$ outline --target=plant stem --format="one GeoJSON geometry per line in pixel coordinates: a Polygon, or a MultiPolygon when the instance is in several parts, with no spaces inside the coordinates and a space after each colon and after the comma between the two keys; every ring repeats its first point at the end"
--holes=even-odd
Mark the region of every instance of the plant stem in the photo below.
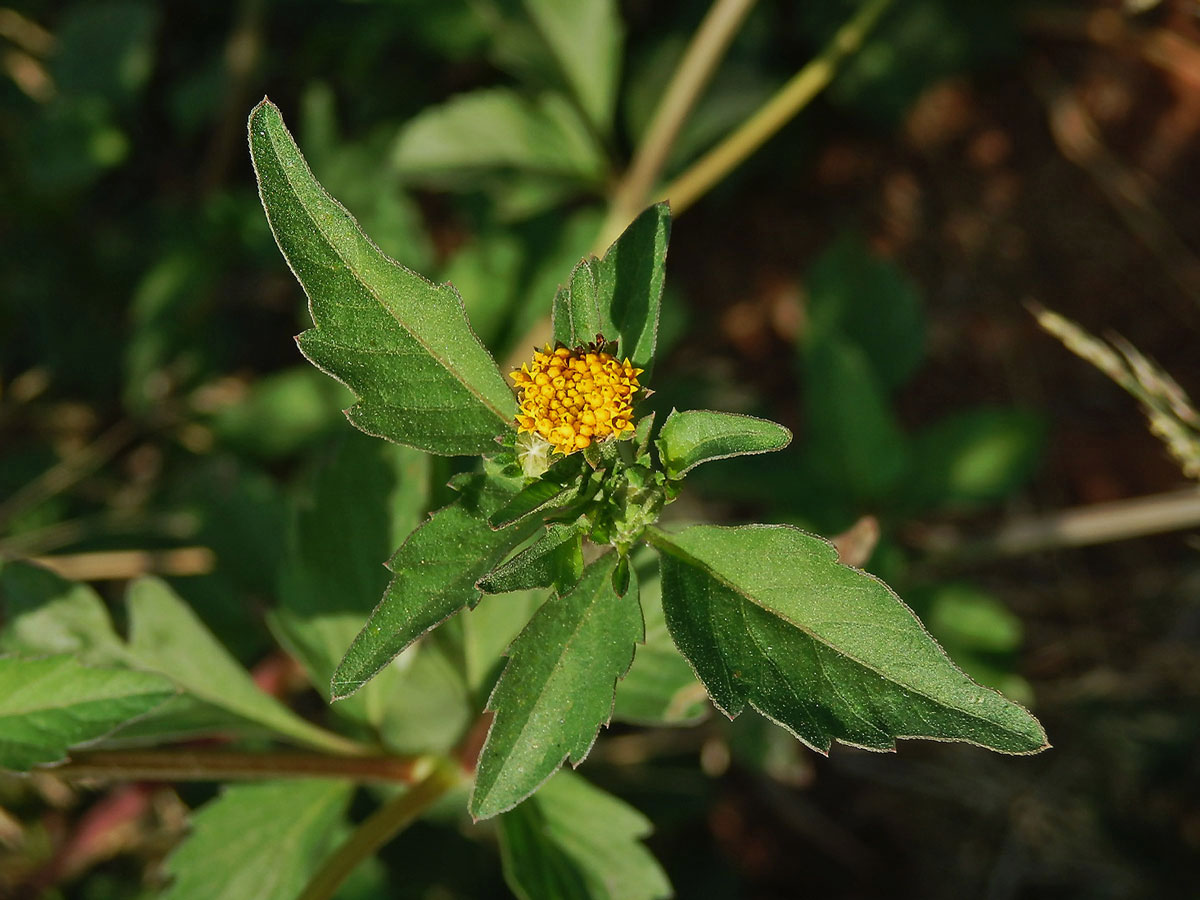
{"type": "Polygon", "coordinates": [[[693,37],[672,77],[630,165],[614,192],[605,221],[599,232],[593,252],[599,255],[613,242],[644,205],[660,174],[682,127],[755,0],[715,0],[693,37]]]}
{"type": "Polygon", "coordinates": [[[38,770],[66,779],[99,779],[189,781],[216,781],[241,779],[296,778],[340,778],[363,782],[386,783],[412,783],[424,757],[384,756],[345,756],[300,752],[272,752],[250,753],[231,751],[152,750],[96,750],[74,752],[67,764],[38,770]]]}
{"type": "Polygon", "coordinates": [[[408,790],[387,802],[360,824],[347,840],[325,862],[309,882],[298,900],[329,900],[357,866],[371,856],[430,807],[444,794],[459,783],[462,777],[457,767],[445,760],[436,760],[429,774],[408,790]]]}
{"type": "Polygon", "coordinates": [[[661,192],[661,198],[670,200],[675,215],[688,208],[778,131],[829,84],[841,63],[860,48],[867,34],[892,0],[869,0],[833,37],[820,53],[807,64],[764,105],[735,131],[691,166],[661,192]]]}

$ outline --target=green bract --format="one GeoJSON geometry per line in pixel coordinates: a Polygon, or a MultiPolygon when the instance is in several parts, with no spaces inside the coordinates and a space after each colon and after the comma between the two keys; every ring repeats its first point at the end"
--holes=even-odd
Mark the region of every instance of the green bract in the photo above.
{"type": "MultiPolygon", "coordinates": [[[[578,454],[548,456],[513,434],[514,394],[470,326],[455,288],[431,283],[387,258],[315,180],[275,107],[265,100],[250,115],[250,142],[264,207],[283,254],[308,294],[315,327],[298,338],[311,362],[352,388],[358,400],[346,414],[360,430],[436,454],[484,454],[483,467],[451,481],[456,499],[414,529],[387,564],[394,577],[333,673],[330,694],[335,700],[353,694],[417,639],[463,608],[472,608],[488,594],[553,589],[509,647],[509,659],[487,702],[495,717],[479,760],[470,810],[479,819],[510,810],[552,778],[566,758],[578,765],[616,710],[643,721],[681,722],[694,717],[698,686],[666,638],[668,634],[717,707],[732,718],[750,705],[823,753],[836,741],[882,751],[904,736],[964,741],[1008,753],[1033,753],[1048,746],[1041,726],[1025,709],[978,685],[955,666],[902,601],[881,580],[841,564],[831,543],[793,528],[761,525],[660,530],[655,524],[691,469],[707,461],[784,449],[792,437],[786,428],[762,419],[711,411],[672,411],[655,434],[653,415],[644,416],[626,438],[597,441],[578,454]],[[631,553],[646,544],[661,557],[661,597],[646,595],[654,638],[650,648],[631,553]],[[631,693],[622,696],[621,681],[632,666],[631,693]]],[[[554,338],[570,348],[603,338],[647,372],[653,360],[670,225],[669,209],[662,203],[645,210],[602,257],[581,260],[552,299],[554,338]]],[[[571,878],[593,878],[596,858],[626,838],[604,839],[572,862],[573,822],[545,812],[562,844],[527,845],[525,837],[544,813],[532,808],[512,814],[502,829],[512,879],[532,878],[532,853],[552,853],[571,878]]],[[[581,94],[587,114],[599,120],[608,115],[608,95],[599,89],[581,94]]],[[[597,801],[567,780],[553,788],[583,809],[597,801]]],[[[571,47],[557,45],[568,62],[586,63],[571,47]]],[[[547,4],[546,28],[555,22],[547,4]]]]}

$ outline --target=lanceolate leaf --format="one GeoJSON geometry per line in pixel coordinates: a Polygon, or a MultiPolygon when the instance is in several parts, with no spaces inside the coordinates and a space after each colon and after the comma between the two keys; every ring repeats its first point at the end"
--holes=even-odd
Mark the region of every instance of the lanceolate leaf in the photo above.
{"type": "Polygon", "coordinates": [[[486,518],[513,496],[513,484],[476,475],[460,500],[438,511],[406,539],[387,565],[395,575],[384,595],[336,668],[332,678],[331,695],[334,700],[349,696],[390,663],[409,644],[460,609],[475,602],[481,594],[475,583],[540,526],[540,522],[528,521],[499,530],[491,528],[486,518]]]}
{"type": "Polygon", "coordinates": [[[347,747],[338,736],[320,729],[301,718],[273,697],[260,690],[249,674],[208,631],[193,612],[164,581],[144,576],[131,584],[127,597],[130,619],[129,650],[137,665],[160,672],[169,677],[193,697],[268,729],[294,742],[325,750],[344,751],[347,747]]]}
{"type": "Polygon", "coordinates": [[[587,756],[600,726],[611,718],[615,683],[629,669],[635,644],[645,637],[635,588],[619,599],[610,582],[617,554],[610,553],[588,566],[579,584],[568,594],[547,600],[510,648],[510,659],[487,705],[496,713],[478,765],[469,811],[479,820],[507,810],[524,800],[554,773],[568,756],[575,766],[587,756]]]}
{"type": "Polygon", "coordinates": [[[350,782],[334,780],[291,780],[227,787],[222,794],[199,809],[193,818],[191,833],[167,861],[166,868],[174,879],[163,900],[295,900],[327,852],[354,789],[350,782]]]}
{"type": "Polygon", "coordinates": [[[587,520],[581,519],[580,523],[550,525],[542,536],[532,545],[485,576],[479,583],[480,589],[488,593],[500,593],[552,586],[562,593],[574,586],[582,575],[583,567],[582,540],[587,520]]]}
{"type": "Polygon", "coordinates": [[[175,694],[176,690],[168,679],[151,673],[111,668],[90,668],[82,665],[69,656],[38,658],[0,657],[0,769],[25,770],[36,764],[61,760],[70,747],[93,741],[107,734],[123,723],[147,713],[175,694]]]}
{"type": "Polygon", "coordinates": [[[593,341],[600,332],[609,340],[618,340],[618,355],[630,358],[637,366],[648,370],[654,354],[670,229],[670,210],[665,202],[645,209],[608,250],[603,258],[588,257],[577,265],[567,286],[560,288],[553,305],[554,338],[572,347],[593,341]]]}
{"type": "Polygon", "coordinates": [[[970,680],[940,649],[910,610],[879,579],[837,563],[837,552],[830,543],[787,526],[695,526],[673,535],[654,530],[648,536],[662,553],[663,603],[670,634],[696,670],[716,705],[732,718],[748,703],[813,748],[826,753],[833,740],[875,750],[893,749],[897,737],[918,737],[966,741],[1007,753],[1034,753],[1048,746],[1042,726],[1026,710],[970,680]]]}
{"type": "Polygon", "coordinates": [[[737,414],[703,410],[691,410],[683,412],[673,411],[661,429],[658,447],[669,477],[677,479],[701,463],[741,455],[759,454],[784,449],[791,441],[792,435],[788,429],[771,421],[737,414]]]}
{"type": "Polygon", "coordinates": [[[283,254],[308,295],[315,327],[297,338],[302,351],[313,363],[350,387],[359,400],[346,414],[364,432],[438,454],[477,454],[495,450],[494,438],[508,428],[517,406],[512,392],[467,322],[461,298],[451,285],[435,285],[386,257],[359,228],[353,217],[318,184],[274,105],[265,100],[252,111],[249,122],[250,148],[267,217],[283,254]]]}
{"type": "Polygon", "coordinates": [[[547,43],[580,104],[600,132],[606,135],[611,128],[621,55],[621,19],[616,0],[524,0],[524,4],[539,33],[547,43]]]}
{"type": "Polygon", "coordinates": [[[657,900],[671,896],[671,887],[663,870],[639,840],[651,832],[651,823],[636,810],[572,772],[562,770],[526,803],[498,818],[498,825],[505,880],[520,900],[657,900]]]}

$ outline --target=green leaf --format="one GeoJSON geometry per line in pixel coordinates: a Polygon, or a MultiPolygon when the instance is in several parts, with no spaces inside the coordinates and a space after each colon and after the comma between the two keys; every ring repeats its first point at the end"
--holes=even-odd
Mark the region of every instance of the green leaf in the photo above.
{"type": "Polygon", "coordinates": [[[209,632],[190,609],[165,582],[153,577],[143,577],[131,583],[127,596],[130,619],[129,650],[137,665],[166,675],[195,698],[262,726],[283,737],[302,744],[326,750],[344,751],[346,746],[337,736],[318,728],[298,716],[274,698],[260,690],[248,673],[209,632]]]}
{"type": "Polygon", "coordinates": [[[950,415],[920,432],[913,440],[912,466],[902,486],[901,499],[906,509],[921,510],[944,505],[960,506],[994,502],[1006,497],[1032,475],[1044,443],[1045,425],[1039,418],[1029,413],[1011,409],[980,408],[950,415]]]}
{"type": "Polygon", "coordinates": [[[540,35],[545,40],[581,106],[601,133],[608,134],[611,128],[621,59],[622,28],[616,0],[524,0],[524,4],[540,35]]]}
{"type": "Polygon", "coordinates": [[[668,631],[661,601],[661,581],[657,570],[651,574],[638,574],[638,590],[645,627],[645,642],[637,646],[633,663],[629,671],[617,685],[613,718],[619,721],[641,725],[670,726],[694,724],[707,716],[710,709],[707,694],[690,666],[677,649],[668,631]]]}
{"type": "Polygon", "coordinates": [[[860,349],[881,387],[890,391],[906,383],[922,361],[925,339],[925,323],[921,297],[917,288],[895,264],[874,256],[861,237],[849,233],[839,238],[813,265],[807,277],[809,326],[805,334],[805,347],[809,349],[829,339],[846,341],[860,349]]]}
{"type": "Polygon", "coordinates": [[[654,529],[649,538],[662,552],[663,603],[670,633],[703,682],[715,704],[732,718],[748,703],[819,752],[827,752],[833,740],[869,749],[892,749],[898,737],[916,737],[965,741],[1007,753],[1035,753],[1049,746],[1040,724],[1026,710],[968,679],[929,636],[916,617],[883,582],[861,571],[838,564],[836,549],[828,542],[788,526],[694,526],[672,536],[654,529]]]}
{"type": "Polygon", "coordinates": [[[544,587],[554,587],[560,593],[564,593],[578,582],[583,572],[582,538],[588,524],[584,521],[570,524],[551,524],[535,543],[486,575],[477,585],[482,591],[493,594],[544,587]]]}
{"type": "Polygon", "coordinates": [[[618,556],[611,552],[589,566],[572,592],[547,599],[509,650],[510,659],[487,704],[496,714],[480,757],[469,811],[478,820],[509,810],[539,788],[568,757],[576,766],[586,757],[601,726],[611,719],[615,682],[625,674],[632,660],[634,644],[644,639],[644,628],[635,588],[623,598],[616,597],[610,581],[618,556]]]}
{"type": "Polygon", "coordinates": [[[651,853],[639,842],[653,830],[650,821],[626,803],[592,785],[574,773],[562,770],[526,803],[497,819],[505,881],[520,900],[658,900],[672,896],[671,884],[651,853]]]}
{"type": "Polygon", "coordinates": [[[392,752],[405,754],[448,753],[479,714],[473,696],[463,674],[436,642],[426,642],[410,648],[387,672],[396,674],[386,679],[376,677],[367,689],[382,683],[390,692],[379,731],[382,741],[392,752]]]}
{"type": "Polygon", "coordinates": [[[784,449],[791,443],[792,435],[787,428],[771,421],[738,414],[701,410],[690,410],[682,412],[673,409],[660,431],[658,446],[668,477],[678,479],[702,463],[742,455],[760,454],[784,449]]]}
{"type": "Polygon", "coordinates": [[[512,496],[514,484],[475,475],[471,489],[456,502],[440,510],[407,538],[387,565],[395,575],[382,598],[354,640],[332,676],[331,697],[336,700],[351,695],[386,666],[409,644],[462,608],[474,603],[481,594],[475,583],[540,526],[540,522],[527,522],[502,530],[493,530],[486,518],[512,496]]]}
{"type": "Polygon", "coordinates": [[[491,88],[457,95],[437,106],[428,107],[405,124],[396,141],[391,161],[402,174],[438,184],[460,186],[464,176],[485,171],[516,171],[588,183],[598,182],[603,174],[603,158],[585,123],[562,95],[546,93],[533,102],[508,88],[491,88]]]}
{"type": "Polygon", "coordinates": [[[807,463],[821,482],[840,488],[839,493],[868,502],[877,501],[888,494],[900,481],[908,463],[908,445],[864,351],[852,343],[832,336],[807,348],[804,357],[804,385],[807,428],[810,435],[807,463]]]}
{"type": "Polygon", "coordinates": [[[108,611],[100,597],[89,586],[68,581],[40,566],[17,562],[4,565],[0,572],[0,606],[5,624],[0,636],[0,651],[24,655],[70,654],[81,662],[92,665],[125,664],[129,658],[126,648],[114,630],[108,611]]]}
{"type": "Polygon", "coordinates": [[[489,517],[489,524],[496,529],[501,529],[522,521],[537,513],[566,506],[578,500],[589,499],[599,487],[598,483],[586,480],[580,481],[580,455],[569,455],[555,463],[537,480],[523,487],[509,500],[489,517]]]}
{"type": "Polygon", "coordinates": [[[568,285],[559,289],[553,304],[554,339],[572,347],[592,341],[601,333],[609,340],[618,340],[618,355],[629,358],[639,367],[649,371],[654,356],[671,221],[668,203],[659,203],[642,212],[600,259],[588,257],[580,261],[573,271],[568,285]]]}
{"type": "Polygon", "coordinates": [[[291,780],[229,787],[193,815],[191,833],[165,862],[173,881],[162,900],[295,900],[330,849],[333,836],[341,823],[354,787],[348,782],[336,780],[291,780]]]}
{"type": "Polygon", "coordinates": [[[38,658],[0,657],[0,768],[26,770],[35,765],[61,760],[69,748],[100,739],[123,723],[145,714],[175,694],[175,688],[166,678],[150,673],[111,668],[90,668],[82,665],[69,656],[38,658]]]}
{"type": "MultiPolygon", "coordinates": [[[[417,451],[380,442],[347,430],[333,458],[316,474],[309,504],[296,510],[288,555],[279,579],[280,604],[268,620],[281,641],[305,667],[315,688],[326,694],[334,670],[386,588],[389,578],[384,562],[396,545],[392,535],[409,533],[419,523],[428,500],[430,456],[417,451]]],[[[338,713],[377,725],[396,686],[392,680],[378,682],[350,703],[339,704],[338,713]]]]}
{"type": "Polygon", "coordinates": [[[346,412],[353,425],[370,434],[438,454],[478,454],[495,450],[494,438],[510,426],[517,404],[491,356],[471,330],[460,298],[451,285],[437,286],[386,257],[358,227],[352,216],[317,183],[274,105],[264,99],[249,118],[250,145],[264,209],[281,251],[308,295],[315,327],[298,337],[299,348],[312,363],[352,388],[359,401],[346,412]]]}

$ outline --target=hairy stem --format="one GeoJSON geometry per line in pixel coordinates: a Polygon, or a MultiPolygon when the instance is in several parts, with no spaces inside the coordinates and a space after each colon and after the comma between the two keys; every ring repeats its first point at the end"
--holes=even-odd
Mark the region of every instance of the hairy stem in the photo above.
{"type": "Polygon", "coordinates": [[[661,198],[669,200],[676,215],[689,207],[760,147],[803,109],[830,83],[840,64],[860,48],[867,34],[892,0],[869,0],[833,37],[820,53],[807,64],[774,95],[770,100],[724,140],[691,166],[661,192],[661,198]]]}
{"type": "Polygon", "coordinates": [[[216,781],[240,779],[300,778],[343,778],[360,782],[413,783],[424,758],[397,756],[344,756],[299,752],[268,752],[204,751],[157,749],[153,750],[99,750],[74,752],[66,764],[42,770],[64,779],[97,779],[184,781],[216,781]]]}
{"type": "Polygon", "coordinates": [[[666,89],[628,170],[614,192],[605,221],[599,232],[593,252],[597,255],[603,253],[642,208],[656,183],[678,136],[692,109],[713,74],[739,27],[756,0],[715,0],[690,42],[666,89]]]}
{"type": "Polygon", "coordinates": [[[372,856],[397,834],[418,818],[449,790],[458,784],[462,777],[457,767],[447,761],[437,759],[431,772],[408,790],[387,802],[360,824],[350,836],[319,869],[298,900],[329,900],[359,864],[372,856]]]}

